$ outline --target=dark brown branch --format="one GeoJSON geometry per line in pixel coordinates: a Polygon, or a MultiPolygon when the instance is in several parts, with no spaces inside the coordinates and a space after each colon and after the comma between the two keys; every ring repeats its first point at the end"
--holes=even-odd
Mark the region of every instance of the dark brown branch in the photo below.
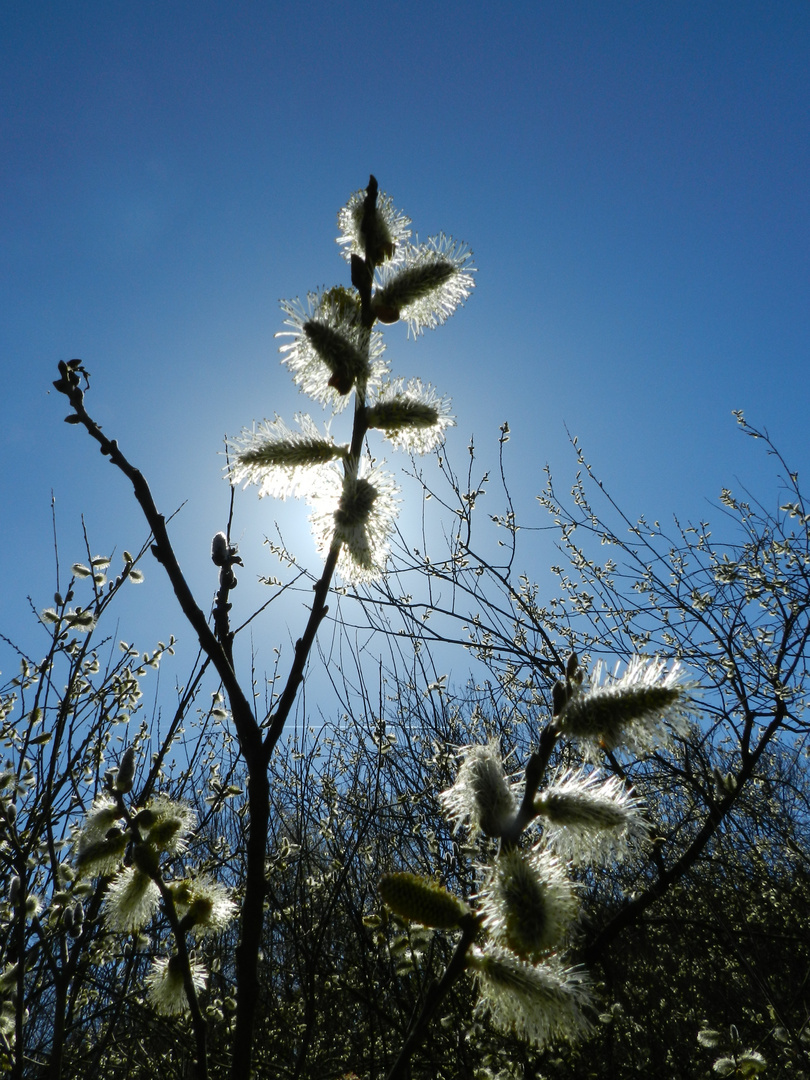
{"type": "Polygon", "coordinates": [[[165,569],[182,610],[198,637],[202,649],[211,659],[229,696],[235,727],[244,753],[260,754],[261,741],[258,727],[251,707],[239,684],[226,654],[209,626],[205,615],[197,604],[181,570],[168,535],[164,516],[157,509],[149,487],[142,473],[131,464],[121,451],[116,440],[109,440],[86,411],[77,368],[60,361],[61,378],[54,383],[55,388],[67,396],[75,414],[66,419],[74,423],[81,423],[99,446],[100,450],[132,483],[135,495],[154,537],[152,552],[165,569]]]}
{"type": "Polygon", "coordinates": [[[57,390],[66,395],[74,411],[66,420],[71,423],[83,425],[105,455],[132,483],[135,495],[154,537],[153,554],[164,567],[185,616],[197,635],[202,649],[214,665],[228,696],[235,728],[248,773],[249,827],[246,887],[242,915],[242,937],[236,952],[237,1000],[233,1066],[233,1078],[248,1076],[252,1051],[253,1029],[258,996],[258,960],[264,901],[264,867],[270,803],[266,753],[262,743],[262,735],[251,706],[235,675],[228,650],[217,638],[186,582],[168,535],[165,519],[158,511],[145,478],[125,457],[115,440],[108,439],[86,410],[80,375],[89,380],[79,360],[59,363],[60,379],[53,383],[57,390]]]}

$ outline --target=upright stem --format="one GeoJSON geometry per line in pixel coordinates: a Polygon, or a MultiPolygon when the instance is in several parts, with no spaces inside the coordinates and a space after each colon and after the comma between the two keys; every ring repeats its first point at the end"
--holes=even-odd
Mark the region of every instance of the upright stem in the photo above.
{"type": "Polygon", "coordinates": [[[405,1080],[411,1057],[422,1043],[432,1020],[439,1006],[453,985],[465,970],[467,961],[467,954],[480,928],[480,920],[472,914],[467,917],[463,926],[462,936],[440,981],[431,983],[429,987],[419,1016],[410,1031],[396,1061],[386,1076],[386,1080],[405,1080]]]}
{"type": "Polygon", "coordinates": [[[178,917],[172,893],[158,871],[151,875],[161,894],[165,912],[171,927],[179,959],[182,964],[184,987],[189,1008],[196,1049],[196,1067],[195,1080],[208,1080],[207,1035],[207,1022],[201,1010],[196,989],[193,982],[190,959],[185,930],[178,917]]]}

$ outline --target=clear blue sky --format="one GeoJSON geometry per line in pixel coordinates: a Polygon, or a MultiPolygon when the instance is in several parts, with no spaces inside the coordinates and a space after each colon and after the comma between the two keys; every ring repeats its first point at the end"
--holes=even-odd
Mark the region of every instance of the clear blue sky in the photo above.
{"type": "MultiPolygon", "coordinates": [[[[698,517],[723,484],[771,476],[756,446],[736,433],[731,409],[768,428],[794,468],[803,471],[808,451],[810,323],[810,3],[796,2],[450,2],[364,3],[6,1],[0,9],[0,296],[0,362],[4,376],[1,495],[8,550],[0,565],[0,630],[15,636],[28,592],[44,607],[53,591],[50,491],[56,494],[63,564],[81,557],[80,514],[84,512],[94,551],[136,546],[145,535],[128,488],[78,429],[63,424],[64,402],[49,389],[59,359],[81,357],[93,375],[88,408],[145,473],[166,513],[188,500],[175,529],[179,552],[203,604],[215,587],[208,549],[227,512],[221,439],[257,419],[306,407],[278,360],[279,300],[348,279],[334,240],[336,211],[374,173],[423,238],[442,229],[472,245],[479,269],[475,294],[446,326],[412,343],[394,328],[388,350],[396,373],[430,381],[455,401],[449,454],[461,465],[470,433],[488,454],[505,419],[512,428],[510,467],[521,516],[542,522],[533,500],[548,460],[564,488],[575,472],[565,430],[573,432],[630,515],[698,517]]],[[[280,510],[248,491],[238,503],[236,530],[249,562],[243,581],[277,569],[259,543],[280,510]]],[[[160,601],[160,568],[151,565],[141,596],[141,647],[182,628],[175,608],[160,601]]],[[[316,566],[303,506],[281,507],[299,553],[316,566]]]]}

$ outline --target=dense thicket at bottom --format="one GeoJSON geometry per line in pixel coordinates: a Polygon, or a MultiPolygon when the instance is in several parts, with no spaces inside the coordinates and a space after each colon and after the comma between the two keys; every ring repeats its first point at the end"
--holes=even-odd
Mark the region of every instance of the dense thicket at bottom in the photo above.
{"type": "MultiPolygon", "coordinates": [[[[583,916],[573,951],[592,971],[600,1005],[591,1039],[540,1051],[491,1028],[470,980],[457,981],[412,1063],[413,1077],[691,1077],[709,1075],[718,1056],[729,1076],[744,1050],[761,1053],[776,1076],[809,1076],[807,1022],[810,999],[810,787],[807,774],[806,651],[810,605],[808,519],[796,477],[784,469],[776,512],[722,493],[722,541],[703,522],[666,537],[658,525],[625,520],[607,498],[604,514],[590,500],[607,496],[585,465],[567,505],[549,483],[541,499],[555,520],[561,554],[554,600],[519,572],[519,531],[505,484],[502,514],[486,519],[495,541],[477,519],[489,479],[473,482],[473,457],[468,480],[461,484],[444,462],[447,487],[430,493],[456,520],[446,558],[430,561],[401,547],[383,584],[335,605],[330,665],[342,706],[339,717],[298,720],[271,760],[271,810],[255,1062],[256,1077],[382,1077],[395,1058],[429,984],[441,974],[452,952],[454,936],[400,921],[383,907],[376,890],[385,870],[410,870],[439,877],[449,890],[469,898],[488,840],[451,832],[437,797],[455,781],[458,747],[497,738],[506,761],[524,762],[548,708],[559,659],[576,649],[583,664],[640,653],[676,655],[701,682],[701,720],[668,751],[638,762],[608,754],[602,768],[630,781],[647,804],[655,841],[634,860],[578,874],[583,916]],[[461,688],[440,677],[443,658],[465,647],[475,676],[461,688]],[[721,1033],[698,1042],[704,1027],[721,1033]]],[[[137,801],[158,788],[191,805],[200,822],[185,857],[239,893],[245,871],[245,784],[224,704],[202,661],[161,711],[145,707],[140,685],[171,648],[142,653],[112,641],[115,598],[130,574],[104,582],[110,571],[88,548],[85,567],[77,570],[69,591],[95,595],[95,626],[72,634],[63,619],[44,659],[20,657],[22,674],[4,688],[0,991],[6,1061],[21,1044],[26,1077],[130,1079],[188,1077],[195,1047],[187,1019],[159,1017],[144,999],[144,976],[169,931],[158,915],[146,935],[111,934],[99,917],[105,881],[86,887],[80,911],[71,905],[70,830],[94,795],[104,768],[137,733],[137,801]],[[19,919],[19,878],[25,882],[27,913],[19,919]]],[[[212,1077],[227,1073],[236,926],[196,945],[211,974],[203,996],[212,1077]]],[[[555,768],[577,764],[568,746],[556,751],[555,768]]],[[[130,572],[141,557],[125,556],[130,572]]]]}

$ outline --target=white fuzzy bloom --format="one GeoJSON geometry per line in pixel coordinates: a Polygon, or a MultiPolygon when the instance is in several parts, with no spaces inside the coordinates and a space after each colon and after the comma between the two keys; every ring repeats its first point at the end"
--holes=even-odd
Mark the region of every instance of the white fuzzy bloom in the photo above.
{"type": "Polygon", "coordinates": [[[382,322],[393,322],[401,319],[408,323],[409,332],[415,337],[427,329],[433,329],[446,321],[470,294],[474,286],[472,254],[467,246],[441,233],[423,244],[409,246],[403,253],[403,261],[392,264],[384,264],[377,272],[376,288],[372,301],[372,308],[382,322]]]}
{"type": "Polygon", "coordinates": [[[95,628],[95,618],[92,612],[85,609],[77,608],[76,610],[70,609],[60,613],[53,608],[46,608],[40,614],[41,621],[47,625],[63,622],[72,630],[88,633],[95,628]]]}
{"type": "Polygon", "coordinates": [[[326,467],[319,473],[317,486],[307,494],[312,508],[310,523],[319,553],[325,558],[334,542],[340,542],[342,547],[337,566],[338,573],[349,585],[372,581],[383,575],[387,559],[391,534],[398,511],[398,489],[391,475],[364,456],[359,463],[347,461],[345,471],[336,466],[326,467]]]}
{"type": "Polygon", "coordinates": [[[603,780],[598,772],[587,773],[582,769],[568,771],[556,779],[536,797],[535,808],[544,820],[544,842],[564,860],[577,864],[604,864],[622,860],[644,846],[649,839],[651,825],[644,815],[643,804],[618,777],[612,776],[603,780]]]}
{"type": "Polygon", "coordinates": [[[86,876],[109,876],[115,874],[120,868],[128,843],[128,837],[122,829],[115,827],[110,830],[110,835],[100,840],[86,841],[80,833],[76,849],[76,862],[79,873],[86,876]]]}
{"type": "MultiPolygon", "coordinates": [[[[183,1014],[188,1010],[189,1004],[184,985],[183,970],[179,959],[176,955],[169,958],[158,958],[154,960],[152,967],[145,980],[148,999],[157,1012],[161,1015],[171,1016],[183,1014]]],[[[204,966],[192,958],[190,964],[190,972],[195,991],[198,993],[204,989],[207,976],[204,966]]]]}
{"type": "Polygon", "coordinates": [[[322,434],[310,416],[298,413],[295,418],[301,431],[292,430],[277,416],[273,422],[266,420],[250,429],[245,429],[237,439],[229,440],[228,445],[230,459],[229,478],[232,484],[256,484],[259,488],[259,497],[270,496],[281,499],[306,493],[309,486],[316,481],[318,472],[326,464],[345,454],[344,448],[336,445],[327,427],[322,434]]]}
{"type": "Polygon", "coordinates": [[[197,937],[212,935],[222,931],[236,915],[237,906],[226,887],[209,875],[202,874],[197,877],[173,883],[171,887],[178,915],[182,918],[190,916],[190,930],[197,937]]]}
{"type": "Polygon", "coordinates": [[[607,677],[601,660],[594,668],[589,689],[579,692],[566,704],[557,721],[563,733],[577,741],[587,759],[598,762],[604,749],[612,751],[620,746],[639,756],[668,745],[673,732],[682,733],[688,728],[690,701],[697,684],[685,678],[681,662],[675,661],[668,670],[665,660],[637,657],[632,657],[623,676],[607,677]]]}
{"type": "Polygon", "coordinates": [[[105,920],[110,930],[121,932],[133,932],[141,930],[156,912],[160,899],[160,894],[156,884],[145,874],[134,866],[121,869],[111,882],[105,898],[104,911],[105,920]]]}
{"type": "Polygon", "coordinates": [[[42,901],[38,896],[32,893],[27,895],[25,901],[25,913],[27,918],[33,918],[39,914],[42,909],[42,901]]]}
{"type": "Polygon", "coordinates": [[[114,826],[121,816],[120,810],[116,801],[107,795],[100,795],[94,801],[86,817],[79,836],[78,846],[80,851],[88,846],[104,839],[108,831],[114,826]]]}
{"type": "Polygon", "coordinates": [[[154,797],[149,803],[139,822],[139,827],[147,833],[149,843],[159,850],[174,856],[181,853],[188,847],[188,837],[197,826],[197,814],[187,803],[162,794],[154,797]]]}
{"type": "Polygon", "coordinates": [[[454,785],[438,795],[444,814],[457,830],[464,824],[468,824],[473,834],[481,832],[490,837],[500,837],[516,815],[516,801],[511,786],[506,777],[497,741],[493,740],[486,745],[475,745],[464,748],[464,759],[454,785]]]}
{"type": "Polygon", "coordinates": [[[485,926],[496,943],[508,948],[523,960],[535,961],[544,955],[559,948],[568,936],[578,908],[572,884],[559,860],[551,853],[540,848],[524,851],[514,848],[499,854],[487,874],[485,882],[477,898],[485,926]]]}
{"type": "MultiPolygon", "coordinates": [[[[392,198],[385,193],[379,193],[376,201],[375,230],[380,246],[387,249],[388,259],[397,259],[401,250],[411,235],[411,220],[394,207],[392,198]]],[[[346,205],[338,212],[338,226],[341,232],[336,242],[343,247],[341,253],[348,261],[354,253],[363,258],[367,257],[361,229],[367,191],[361,190],[353,194],[346,205]]]]}
{"type": "Polygon", "coordinates": [[[338,413],[344,408],[354,387],[361,393],[378,384],[388,368],[382,359],[384,348],[381,333],[362,327],[357,299],[345,289],[335,288],[322,294],[308,293],[306,308],[299,300],[282,302],[282,309],[287,316],[285,323],[291,330],[279,332],[275,337],[288,337],[293,339],[279,349],[296,382],[304,393],[338,413]]]}
{"type": "Polygon", "coordinates": [[[408,380],[407,386],[401,378],[382,386],[366,415],[370,427],[380,429],[395,447],[412,453],[423,454],[437,448],[444,440],[446,429],[456,423],[450,413],[451,404],[449,398],[439,396],[430,384],[424,386],[419,379],[408,380]]]}
{"type": "Polygon", "coordinates": [[[489,1012],[493,1023],[505,1033],[513,1032],[520,1038],[539,1048],[556,1041],[573,1041],[588,1034],[592,1025],[583,1011],[592,1006],[590,986],[585,974],[580,970],[566,967],[554,956],[535,966],[520,960],[507,950],[494,945],[486,945],[482,949],[472,948],[467,966],[475,972],[481,996],[475,1011],[480,1015],[489,1012]]]}

